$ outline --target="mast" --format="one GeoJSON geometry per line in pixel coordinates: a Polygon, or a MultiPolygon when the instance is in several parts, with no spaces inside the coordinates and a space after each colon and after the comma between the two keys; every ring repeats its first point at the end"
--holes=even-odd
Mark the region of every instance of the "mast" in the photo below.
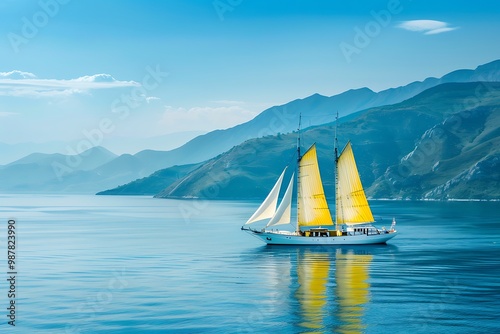
{"type": "Polygon", "coordinates": [[[297,139],[297,163],[296,167],[297,171],[297,221],[296,232],[299,232],[300,228],[299,227],[298,214],[300,207],[300,199],[299,201],[300,196],[299,191],[300,193],[300,171],[299,164],[301,159],[300,148],[300,139],[301,119],[301,112],[299,112],[298,136],[297,139]]]}
{"type": "Polygon", "coordinates": [[[335,215],[335,230],[338,231],[337,220],[338,222],[338,206],[337,204],[339,200],[338,193],[339,195],[338,188],[338,141],[337,137],[338,119],[338,110],[336,115],[335,132],[334,144],[335,164],[335,168],[334,172],[335,180],[335,202],[336,206],[335,215]]]}
{"type": "Polygon", "coordinates": [[[300,138],[301,120],[301,113],[299,113],[299,120],[298,129],[297,146],[297,161],[300,161],[301,156],[300,153],[300,138]]]}

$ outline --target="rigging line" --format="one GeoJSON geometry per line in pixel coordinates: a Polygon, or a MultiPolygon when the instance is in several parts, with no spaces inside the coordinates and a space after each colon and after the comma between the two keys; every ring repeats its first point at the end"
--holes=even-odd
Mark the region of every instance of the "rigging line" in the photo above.
{"type": "Polygon", "coordinates": [[[287,166],[291,166],[292,161],[296,161],[296,159],[297,151],[295,147],[293,150],[293,154],[291,154],[289,159],[286,165],[287,166]]]}

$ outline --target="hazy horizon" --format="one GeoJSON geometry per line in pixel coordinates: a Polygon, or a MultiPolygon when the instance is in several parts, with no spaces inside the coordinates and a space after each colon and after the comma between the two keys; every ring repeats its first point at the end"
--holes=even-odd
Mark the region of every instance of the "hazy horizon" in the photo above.
{"type": "Polygon", "coordinates": [[[12,145],[23,143],[59,143],[59,152],[69,154],[67,147],[91,136],[97,144],[117,153],[133,153],[147,148],[170,149],[190,139],[187,135],[174,144],[166,141],[153,148],[147,138],[183,133],[202,133],[231,127],[249,120],[267,108],[318,93],[329,97],[351,89],[367,87],[376,92],[432,77],[438,77],[457,69],[470,69],[500,58],[500,46],[493,42],[500,27],[500,4],[488,2],[475,3],[446,1],[430,5],[411,1],[364,1],[359,3],[319,1],[279,4],[260,1],[171,1],[151,4],[123,0],[120,5],[95,1],[40,0],[23,2],[3,2],[0,6],[5,18],[0,24],[2,53],[0,57],[0,142],[12,145]]]}

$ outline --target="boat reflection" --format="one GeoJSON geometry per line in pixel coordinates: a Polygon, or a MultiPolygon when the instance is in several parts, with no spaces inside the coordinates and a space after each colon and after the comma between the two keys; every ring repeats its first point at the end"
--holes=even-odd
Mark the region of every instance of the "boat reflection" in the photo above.
{"type": "Polygon", "coordinates": [[[339,325],[338,326],[336,332],[341,333],[363,333],[366,327],[363,321],[365,306],[370,300],[369,266],[374,255],[360,253],[356,253],[351,249],[344,253],[339,248],[336,253],[335,264],[336,262],[335,279],[336,283],[335,292],[337,299],[338,306],[336,314],[339,325]]]}
{"type": "Polygon", "coordinates": [[[368,327],[364,321],[366,309],[370,301],[370,275],[369,271],[373,256],[378,251],[387,252],[389,246],[327,248],[323,247],[308,247],[272,248],[268,247],[267,252],[274,252],[282,257],[284,253],[288,253],[291,264],[290,271],[291,282],[289,282],[290,306],[295,305],[295,315],[294,324],[301,333],[364,333],[368,327]],[[293,265],[295,261],[296,271],[293,265]]]}
{"type": "Polygon", "coordinates": [[[328,311],[327,305],[329,296],[327,290],[329,280],[330,264],[330,254],[327,252],[316,252],[306,249],[297,253],[297,278],[299,286],[295,295],[300,307],[301,320],[298,325],[308,330],[308,333],[321,333],[321,329],[325,327],[324,318],[326,318],[328,311]]]}

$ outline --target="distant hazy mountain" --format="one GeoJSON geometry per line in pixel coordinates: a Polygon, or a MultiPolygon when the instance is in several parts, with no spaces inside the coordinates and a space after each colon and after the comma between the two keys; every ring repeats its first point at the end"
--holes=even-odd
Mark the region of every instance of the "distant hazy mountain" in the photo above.
{"type": "MultiPolygon", "coordinates": [[[[109,137],[104,138],[102,145],[111,151],[116,152],[122,152],[125,147],[128,153],[137,152],[145,149],[162,150],[164,151],[171,150],[180,146],[192,139],[204,133],[200,131],[184,131],[181,132],[146,138],[116,137],[109,137]]],[[[34,152],[51,154],[56,153],[67,154],[77,147],[81,143],[81,139],[69,142],[67,141],[55,141],[39,143],[29,142],[10,144],[0,142],[0,165],[5,165],[9,163],[22,158],[34,152]]]]}
{"type": "Polygon", "coordinates": [[[114,152],[121,152],[125,151],[130,154],[136,153],[146,149],[152,150],[165,151],[171,150],[181,146],[194,138],[205,133],[204,131],[183,131],[181,132],[173,133],[145,138],[118,136],[112,136],[104,138],[102,145],[114,152]]]}
{"type": "Polygon", "coordinates": [[[23,143],[9,144],[0,142],[0,165],[5,165],[28,155],[34,152],[45,153],[50,154],[50,153],[63,151],[67,144],[67,143],[53,141],[41,144],[27,142],[23,143]]]}
{"type": "MultiPolygon", "coordinates": [[[[341,121],[338,129],[340,143],[345,144],[349,138],[352,142],[362,180],[369,196],[395,198],[500,198],[500,83],[456,83],[437,86],[401,103],[366,110],[341,121]]],[[[209,161],[201,167],[193,171],[161,192],[157,197],[244,198],[264,198],[284,166],[296,159],[295,152],[296,134],[287,134],[250,140],[209,161]]],[[[326,184],[327,195],[333,196],[333,126],[328,124],[307,129],[302,133],[302,142],[306,147],[316,141],[320,160],[321,172],[326,184]]]]}
{"type": "MultiPolygon", "coordinates": [[[[337,110],[341,116],[350,115],[361,110],[400,102],[422,92],[443,82],[480,80],[484,78],[495,81],[500,81],[500,60],[479,67],[474,70],[461,70],[455,71],[439,79],[429,78],[421,82],[415,82],[405,86],[386,90],[376,93],[367,88],[350,90],[338,95],[327,97],[316,94],[304,99],[298,99],[281,106],[269,108],[250,121],[226,130],[218,130],[196,137],[179,148],[169,151],[144,150],[133,155],[125,154],[100,164],[85,161],[81,167],[65,169],[63,178],[45,179],[52,173],[51,168],[26,163],[18,164],[16,169],[9,169],[9,165],[3,167],[0,176],[10,180],[4,186],[0,185],[0,192],[8,189],[19,191],[62,191],[95,192],[116,187],[147,176],[158,170],[172,166],[197,163],[210,159],[249,139],[260,138],[270,135],[285,134],[295,130],[298,126],[298,114],[302,113],[302,128],[328,123],[332,121],[337,110]],[[46,181],[33,183],[27,182],[30,178],[46,181]],[[19,177],[26,174],[26,178],[19,177]]],[[[53,158],[66,160],[71,158],[54,156],[53,158]]]]}
{"type": "Polygon", "coordinates": [[[57,153],[53,154],[34,153],[6,165],[5,167],[20,165],[33,164],[40,166],[52,166],[56,163],[67,166],[69,168],[76,170],[91,170],[116,158],[117,155],[102,147],[94,147],[85,151],[78,155],[70,156],[57,153]]]}
{"type": "MultiPolygon", "coordinates": [[[[113,153],[101,147],[94,147],[78,155],[70,155],[34,153],[4,166],[0,166],[0,191],[7,192],[25,192],[65,191],[72,187],[75,192],[85,192],[72,183],[77,175],[83,175],[88,176],[92,170],[115,159],[117,156],[113,153]]],[[[91,180],[83,176],[82,183],[86,183],[91,180]]],[[[88,188],[89,184],[83,187],[88,188]]]]}
{"type": "Polygon", "coordinates": [[[96,195],[155,195],[173,183],[177,181],[193,170],[200,166],[200,164],[189,164],[191,165],[175,166],[157,171],[151,175],[117,187],[113,189],[100,192],[96,195]]]}

